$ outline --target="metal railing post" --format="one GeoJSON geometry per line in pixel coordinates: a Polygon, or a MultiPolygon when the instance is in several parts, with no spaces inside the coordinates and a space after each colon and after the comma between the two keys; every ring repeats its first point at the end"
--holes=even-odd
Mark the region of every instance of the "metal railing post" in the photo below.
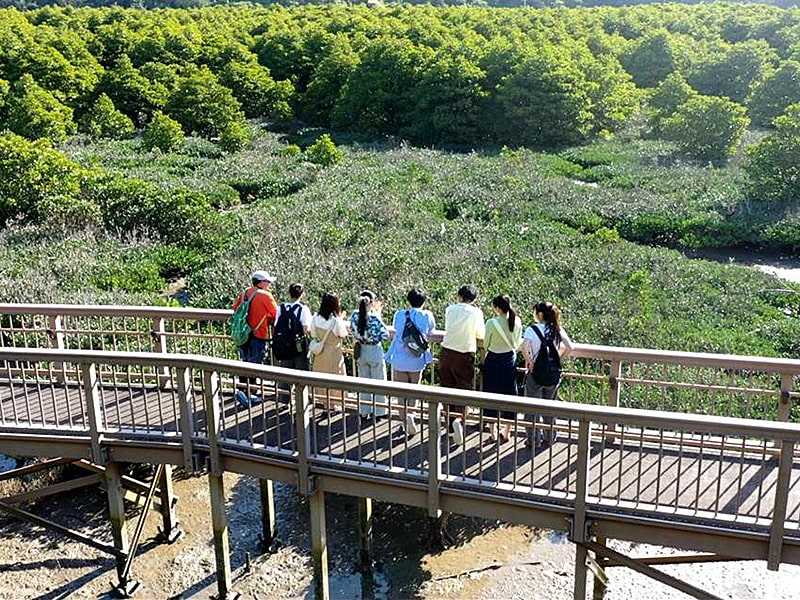
{"type": "MultiPolygon", "coordinates": [[[[50,344],[51,348],[59,350],[65,350],[65,337],[63,325],[63,317],[60,315],[48,315],[48,336],[50,340],[50,344]]],[[[59,361],[53,363],[53,369],[55,372],[55,378],[58,383],[64,384],[66,381],[66,375],[63,362],[59,361]]]]}
{"type": "Polygon", "coordinates": [[[784,373],[781,376],[781,381],[780,398],[778,408],[778,421],[787,422],[790,420],[790,416],[792,405],[791,395],[793,383],[793,375],[784,373]]]}
{"type": "MultiPolygon", "coordinates": [[[[621,393],[620,380],[622,372],[622,364],[621,360],[615,359],[611,361],[609,376],[609,406],[614,407],[619,407],[621,393]]],[[[617,423],[609,425],[608,429],[610,432],[615,433],[617,429],[617,423]]],[[[616,436],[611,436],[608,441],[611,443],[615,442],[616,436]]]]}
{"type": "Polygon", "coordinates": [[[101,465],[106,463],[101,449],[102,414],[101,402],[99,384],[99,378],[97,372],[97,366],[93,363],[82,363],[81,368],[83,390],[86,402],[87,418],[90,433],[91,445],[91,458],[93,463],[101,465]]]}
{"type": "Polygon", "coordinates": [[[794,451],[794,442],[785,439],[781,443],[781,449],[776,486],[767,562],[767,569],[777,571],[781,562],[782,550],[791,474],[793,465],[794,451]]]}
{"type": "Polygon", "coordinates": [[[190,474],[196,470],[193,458],[194,452],[193,446],[194,426],[194,414],[192,382],[192,378],[191,369],[187,367],[177,369],[176,373],[178,392],[178,397],[180,421],[180,432],[182,441],[184,462],[184,467],[190,474]]]}
{"type": "Polygon", "coordinates": [[[204,401],[210,454],[209,469],[209,483],[210,497],[218,592],[221,599],[227,598],[232,586],[232,575],[231,571],[227,516],[225,510],[225,491],[218,436],[221,417],[220,380],[218,374],[214,371],[203,371],[203,383],[204,401]]]}
{"type": "Polygon", "coordinates": [[[294,403],[298,460],[298,492],[304,495],[312,494],[314,486],[310,478],[308,460],[311,453],[311,438],[312,434],[311,421],[311,413],[313,402],[309,397],[308,389],[305,385],[298,384],[295,386],[294,403]]]}
{"type": "Polygon", "coordinates": [[[429,401],[428,407],[428,513],[430,517],[438,518],[441,514],[439,496],[439,489],[442,476],[441,443],[440,441],[441,427],[441,420],[442,406],[440,402],[436,401],[429,401]]]}
{"type": "MultiPolygon", "coordinates": [[[[168,350],[164,317],[156,317],[151,320],[151,339],[153,343],[152,351],[159,353],[166,354],[168,350]]],[[[166,366],[159,369],[158,376],[159,385],[163,387],[167,385],[171,379],[169,367],[166,366]]]]}

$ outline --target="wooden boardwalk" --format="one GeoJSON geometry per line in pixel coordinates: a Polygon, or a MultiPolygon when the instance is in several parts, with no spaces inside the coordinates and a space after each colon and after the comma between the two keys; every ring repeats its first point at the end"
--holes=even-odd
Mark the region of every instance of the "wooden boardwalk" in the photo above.
{"type": "MultiPolygon", "coordinates": [[[[591,441],[587,487],[589,505],[601,509],[686,522],[716,522],[727,527],[758,530],[768,526],[772,517],[778,471],[778,455],[769,440],[726,440],[685,432],[649,431],[645,429],[595,429],[591,441]]],[[[578,427],[571,420],[557,420],[558,439],[554,444],[536,451],[526,445],[525,415],[518,415],[516,431],[506,443],[489,442],[488,423],[473,409],[468,422],[464,445],[456,445],[451,435],[439,435],[442,479],[448,485],[558,505],[570,502],[576,492],[578,460],[578,427]]],[[[346,394],[346,399],[312,404],[310,462],[364,474],[375,473],[401,480],[426,482],[429,470],[429,429],[427,420],[418,418],[422,431],[410,437],[403,434],[397,406],[393,406],[392,416],[375,420],[359,416],[356,394],[346,394]]],[[[87,403],[83,388],[79,384],[9,381],[0,385],[0,426],[6,431],[49,431],[67,434],[87,431],[87,403]]],[[[249,408],[239,406],[230,391],[222,393],[220,442],[264,461],[274,457],[295,462],[298,448],[294,412],[288,396],[267,396],[264,402],[249,408]]],[[[99,386],[103,428],[119,436],[180,437],[180,412],[175,388],[127,384],[116,387],[99,386]]],[[[796,461],[791,474],[786,516],[787,534],[800,536],[800,464],[796,461]]],[[[196,392],[191,395],[194,434],[201,437],[206,429],[202,397],[196,392]]]]}

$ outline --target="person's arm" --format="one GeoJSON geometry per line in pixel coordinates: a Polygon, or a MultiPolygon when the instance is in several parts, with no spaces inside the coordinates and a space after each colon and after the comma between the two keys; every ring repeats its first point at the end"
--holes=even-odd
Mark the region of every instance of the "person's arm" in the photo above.
{"type": "Polygon", "coordinates": [[[479,309],[475,314],[476,335],[476,339],[480,341],[484,340],[486,333],[486,328],[484,320],[483,314],[479,309]]]}
{"type": "Polygon", "coordinates": [[[489,347],[493,341],[495,334],[495,328],[489,326],[489,320],[484,325],[485,335],[482,346],[479,351],[480,353],[480,360],[485,361],[486,356],[488,352],[489,347]]]}
{"type": "Polygon", "coordinates": [[[562,327],[559,332],[561,337],[561,343],[559,346],[559,355],[561,358],[565,358],[569,356],[574,347],[574,345],[571,339],[565,330],[562,327]]]}

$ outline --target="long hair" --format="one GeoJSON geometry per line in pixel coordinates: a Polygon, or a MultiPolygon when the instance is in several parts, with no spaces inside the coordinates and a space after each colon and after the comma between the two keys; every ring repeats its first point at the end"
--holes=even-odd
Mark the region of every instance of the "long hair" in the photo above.
{"type": "Polygon", "coordinates": [[[357,328],[359,334],[363,336],[366,331],[369,307],[377,297],[375,293],[369,290],[363,290],[359,296],[357,328]]]}
{"type": "Polygon", "coordinates": [[[338,315],[342,312],[340,299],[338,295],[331,293],[323,293],[321,299],[320,307],[318,313],[323,319],[328,320],[333,315],[338,315]]]}
{"type": "Polygon", "coordinates": [[[560,327],[561,329],[561,313],[559,308],[551,302],[541,301],[534,306],[534,314],[542,314],[543,321],[545,325],[545,338],[550,337],[557,347],[561,342],[560,327]]]}
{"type": "Polygon", "coordinates": [[[516,319],[516,313],[511,304],[510,298],[506,295],[498,295],[493,298],[492,302],[492,306],[500,309],[503,313],[507,313],[509,331],[513,332],[514,330],[516,319]]]}

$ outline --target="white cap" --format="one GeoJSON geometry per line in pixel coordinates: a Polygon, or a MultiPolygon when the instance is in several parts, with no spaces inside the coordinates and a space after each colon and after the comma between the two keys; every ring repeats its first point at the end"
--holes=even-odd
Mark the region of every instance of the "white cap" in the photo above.
{"type": "Polygon", "coordinates": [[[273,284],[276,280],[276,278],[265,271],[260,271],[260,270],[253,273],[251,277],[252,280],[258,282],[267,281],[273,284]]]}

